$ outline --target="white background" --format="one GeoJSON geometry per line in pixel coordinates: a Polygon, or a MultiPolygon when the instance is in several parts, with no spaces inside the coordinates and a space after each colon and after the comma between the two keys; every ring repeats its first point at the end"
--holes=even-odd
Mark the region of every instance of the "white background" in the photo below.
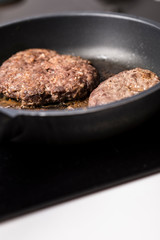
{"type": "Polygon", "coordinates": [[[114,240],[118,239],[127,240],[160,240],[160,174],[155,174],[155,175],[138,180],[109,189],[58,205],[41,210],[3,223],[0,226],[0,239],[3,240],[51,240],[85,240],[89,239],[96,240],[114,240]]]}

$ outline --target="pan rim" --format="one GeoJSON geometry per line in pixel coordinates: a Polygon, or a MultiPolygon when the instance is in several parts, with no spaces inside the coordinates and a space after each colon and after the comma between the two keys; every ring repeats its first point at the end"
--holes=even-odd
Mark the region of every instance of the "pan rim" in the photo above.
{"type": "MultiPolygon", "coordinates": [[[[20,115],[35,116],[46,117],[50,116],[57,117],[63,116],[64,117],[77,115],[90,114],[94,112],[97,112],[111,109],[121,107],[124,105],[129,104],[134,101],[137,101],[159,90],[160,90],[160,83],[159,83],[154,86],[140,93],[130,97],[117,101],[107,104],[96,106],[95,107],[79,108],[72,110],[65,110],[67,109],[61,110],[39,110],[33,109],[35,110],[27,109],[20,109],[8,108],[0,107],[0,112],[1,112],[11,117],[15,117],[20,115]]],[[[40,19],[55,18],[61,18],[68,17],[66,18],[75,17],[99,17],[114,18],[128,20],[141,23],[157,29],[160,31],[160,23],[157,22],[149,19],[129,14],[118,13],[110,12],[66,12],[61,13],[40,15],[38,15],[34,16],[16,20],[16,21],[9,22],[0,25],[0,29],[4,27],[6,27],[20,23],[22,23],[30,21],[35,21],[40,19]]]]}
{"type": "Polygon", "coordinates": [[[16,19],[18,20],[9,21],[5,23],[0,24],[0,28],[2,27],[6,27],[9,25],[35,20],[41,19],[44,18],[51,18],[56,17],[54,18],[68,17],[83,17],[81,16],[88,17],[104,17],[117,18],[129,20],[146,24],[154,27],[160,29],[160,23],[156,21],[143,17],[136,15],[123,13],[119,13],[106,11],[107,12],[101,11],[96,12],[92,11],[83,11],[85,12],[77,11],[72,11],[70,12],[59,12],[52,14],[53,13],[43,14],[37,14],[33,16],[21,18],[16,19]]]}

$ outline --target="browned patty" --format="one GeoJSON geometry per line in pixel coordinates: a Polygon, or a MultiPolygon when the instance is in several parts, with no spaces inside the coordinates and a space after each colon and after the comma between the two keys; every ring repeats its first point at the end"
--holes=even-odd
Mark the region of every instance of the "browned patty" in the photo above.
{"type": "Polygon", "coordinates": [[[86,96],[99,84],[98,75],[96,69],[92,66],[90,62],[79,57],[72,56],[68,55],[61,55],[56,52],[52,50],[42,49],[29,49],[27,50],[18,52],[5,61],[0,68],[0,93],[7,97],[15,99],[18,101],[21,101],[21,107],[36,106],[44,105],[49,103],[60,102],[68,100],[80,99],[86,96]]]}
{"type": "Polygon", "coordinates": [[[158,76],[154,73],[148,70],[139,68],[137,68],[130,70],[121,72],[109,78],[103,82],[95,89],[93,91],[90,95],[89,100],[88,106],[93,106],[105,104],[120,100],[121,99],[129,97],[148,89],[149,88],[160,82],[159,81],[158,76]]]}

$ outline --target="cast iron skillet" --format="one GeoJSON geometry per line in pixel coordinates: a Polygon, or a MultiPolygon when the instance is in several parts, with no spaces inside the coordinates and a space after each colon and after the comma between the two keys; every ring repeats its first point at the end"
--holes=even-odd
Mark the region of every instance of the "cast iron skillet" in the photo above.
{"type": "MultiPolygon", "coordinates": [[[[85,58],[94,59],[103,59],[112,63],[112,66],[120,65],[127,69],[138,67],[148,68],[160,76],[160,24],[147,20],[126,15],[111,13],[72,13],[70,14],[56,15],[34,18],[12,23],[5,26],[0,26],[0,63],[16,52],[22,50],[29,48],[48,48],[56,50],[61,53],[79,55],[85,58]]],[[[99,106],[87,109],[77,109],[73,111],[63,110],[21,110],[6,108],[0,108],[0,141],[9,141],[16,142],[18,141],[56,143],[76,142],[107,137],[134,126],[142,122],[153,113],[160,108],[160,83],[156,86],[135,96],[116,102],[107,105],[99,106]]]]}

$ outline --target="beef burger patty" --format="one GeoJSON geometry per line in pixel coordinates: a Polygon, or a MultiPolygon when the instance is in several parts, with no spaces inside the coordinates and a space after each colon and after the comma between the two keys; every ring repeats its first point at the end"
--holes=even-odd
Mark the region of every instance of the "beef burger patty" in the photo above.
{"type": "Polygon", "coordinates": [[[95,89],[93,91],[90,95],[88,105],[89,107],[93,106],[106,104],[109,103],[120,100],[121,99],[129,97],[139,93],[153,86],[158,83],[159,83],[159,79],[157,75],[149,70],[139,68],[135,68],[135,69],[123,71],[111,77],[104,81],[95,89]]]}
{"type": "Polygon", "coordinates": [[[98,75],[96,69],[91,65],[90,61],[82,59],[83,58],[67,55],[59,55],[56,51],[45,49],[30,49],[22,51],[15,54],[5,61],[0,68],[0,93],[7,97],[21,101],[21,107],[40,106],[46,104],[58,102],[62,102],[67,100],[71,100],[80,99],[86,97],[99,83],[98,75]]]}

